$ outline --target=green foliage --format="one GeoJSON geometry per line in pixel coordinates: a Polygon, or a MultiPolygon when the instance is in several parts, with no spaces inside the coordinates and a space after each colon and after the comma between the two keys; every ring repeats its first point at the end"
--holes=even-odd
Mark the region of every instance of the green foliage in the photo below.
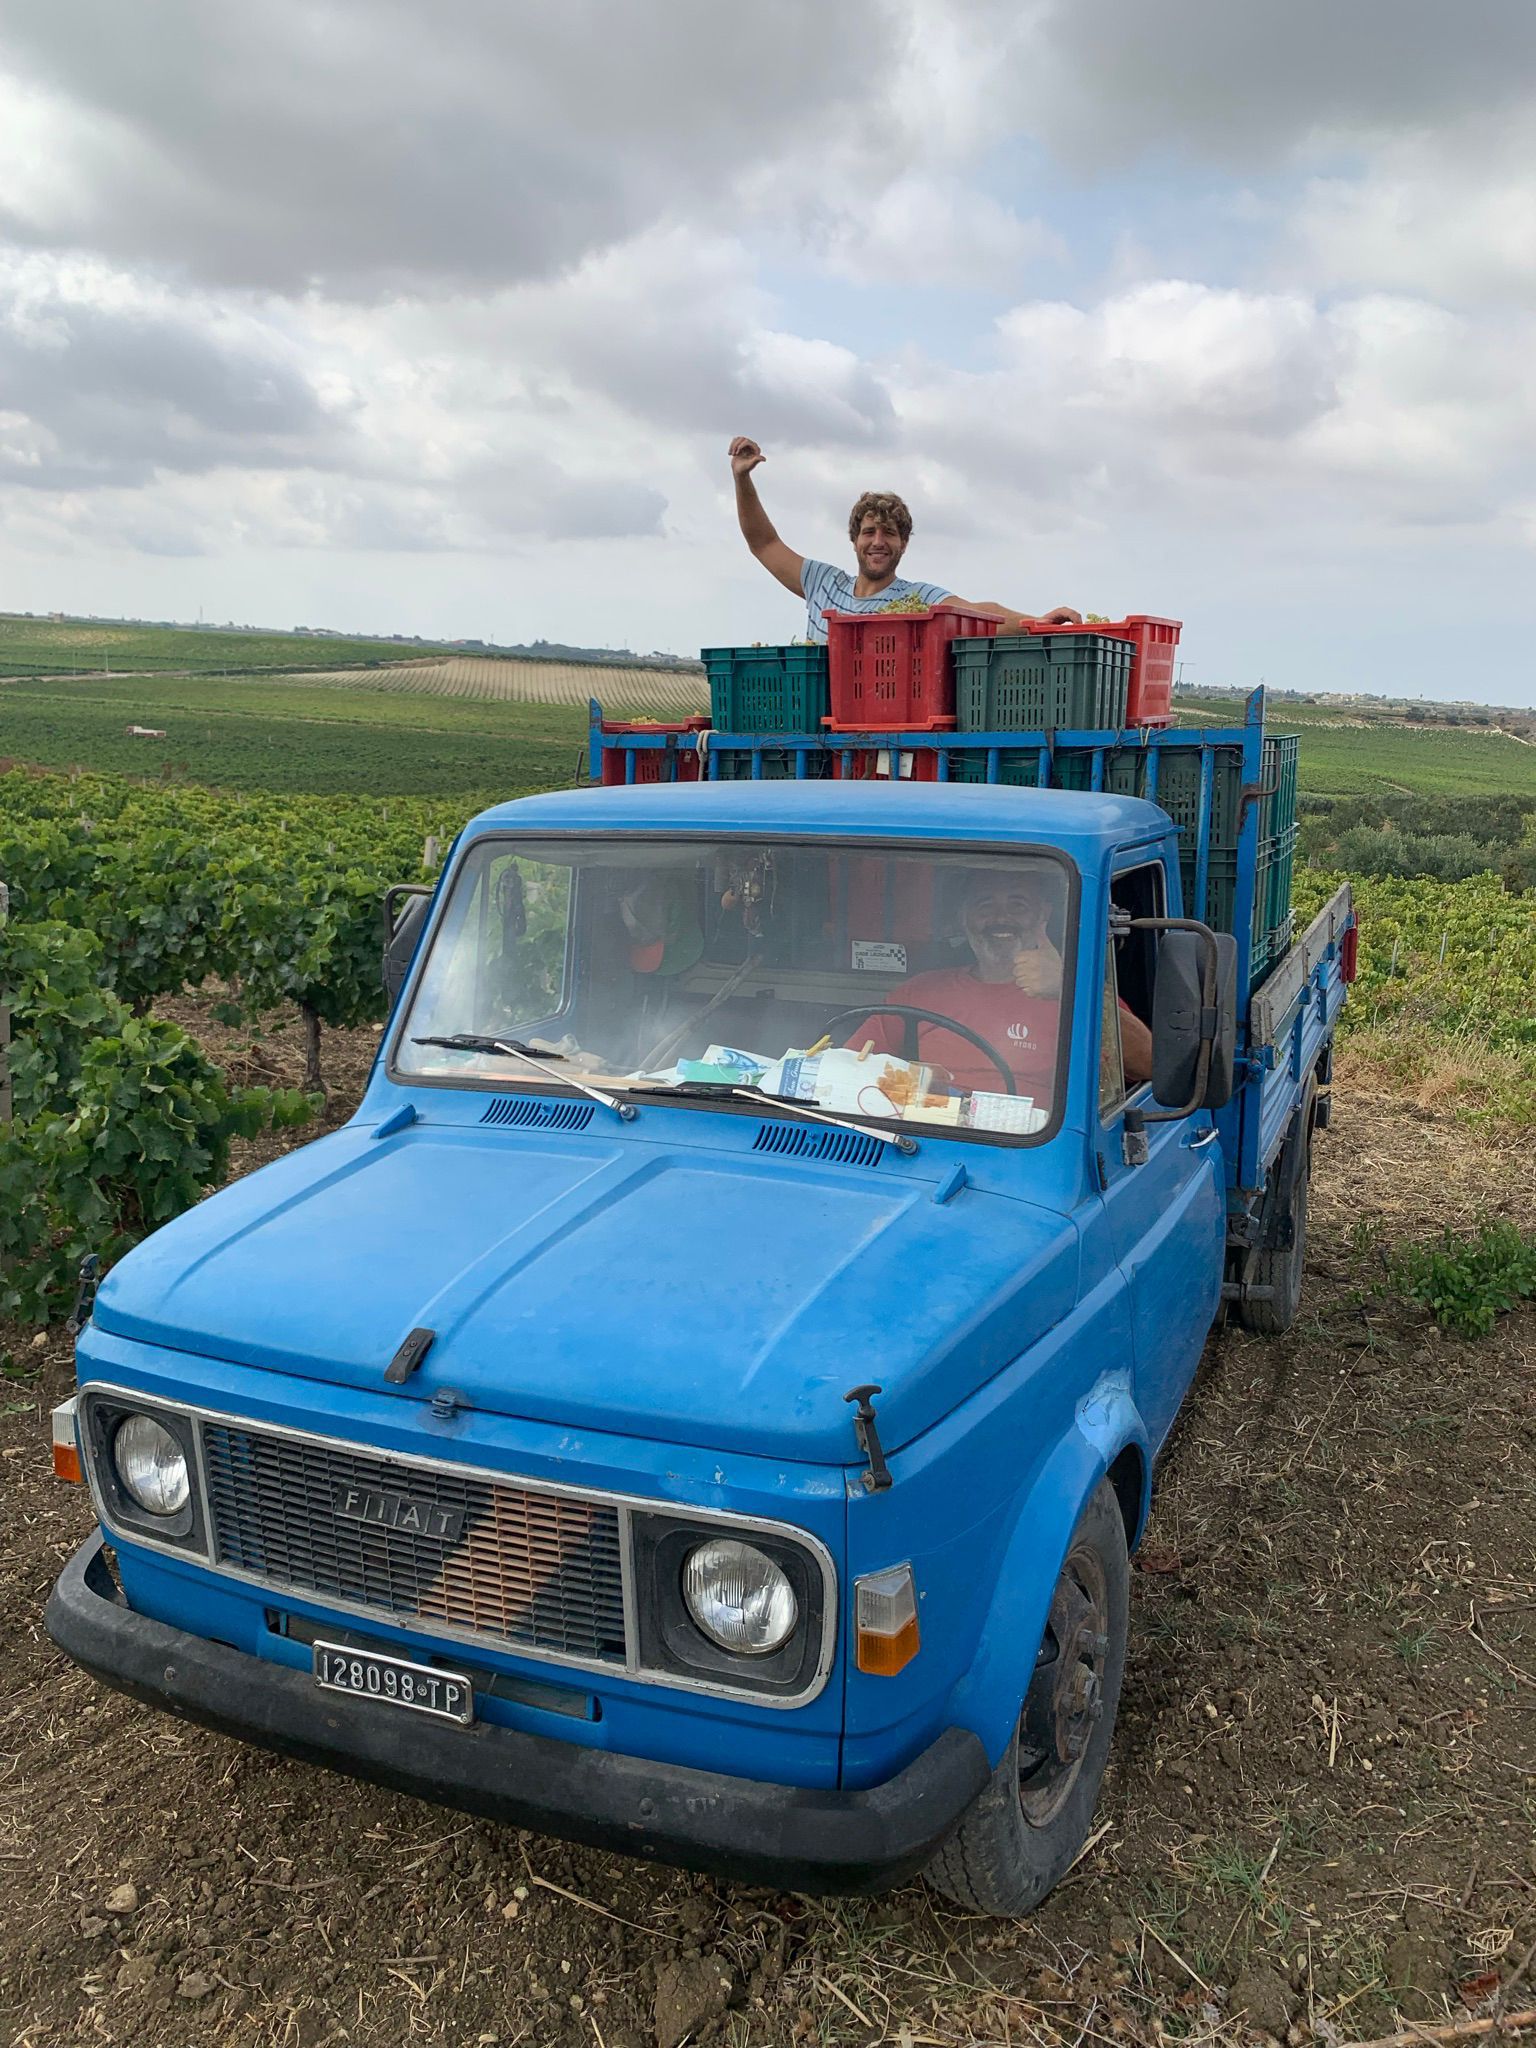
{"type": "Polygon", "coordinates": [[[1417,796],[1307,797],[1302,804],[1299,849],[1302,859],[1362,875],[1459,881],[1484,872],[1498,873],[1508,889],[1536,886],[1536,795],[1417,796]]]}
{"type": "Polygon", "coordinates": [[[38,924],[11,923],[0,928],[0,997],[13,1011],[13,1042],[8,1051],[14,1121],[28,1124],[70,1094],[79,1077],[82,1052],[93,1036],[117,1027],[124,1006],[102,986],[100,947],[89,933],[60,922],[38,924]]]}
{"type": "Polygon", "coordinates": [[[0,873],[10,881],[16,913],[27,921],[45,917],[99,936],[99,983],[141,1014],[155,998],[218,979],[227,987],[220,1013],[228,1022],[292,999],[325,1024],[347,1028],[383,1018],[385,1002],[380,972],[383,892],[392,882],[419,877],[428,839],[444,853],[463,819],[461,811],[419,801],[242,798],[200,789],[165,789],[96,777],[46,777],[14,772],[0,777],[0,873]]]}
{"type": "Polygon", "coordinates": [[[135,1015],[102,984],[103,950],[91,934],[56,922],[0,926],[0,986],[13,1010],[13,1116],[0,1130],[0,1312],[45,1320],[62,1308],[81,1257],[90,1249],[110,1262],[155,1227],[189,1207],[227,1172],[231,1140],[307,1120],[313,1105],[295,1090],[229,1089],[219,1071],[177,1025],[135,1015]]]}
{"type": "Polygon", "coordinates": [[[1310,868],[1297,869],[1293,897],[1298,933],[1344,879],[1352,882],[1359,919],[1359,976],[1340,1020],[1341,1041],[1361,1040],[1397,1086],[1432,1087],[1435,1099],[1463,1105],[1474,1113],[1524,1125],[1536,1124],[1536,896],[1508,894],[1494,875],[1485,873],[1457,883],[1352,876],[1310,868]]]}
{"type": "Polygon", "coordinates": [[[1346,1032],[1372,1025],[1430,1024],[1443,1034],[1467,1034],[1484,1048],[1530,1055],[1536,1071],[1536,900],[1508,894],[1490,873],[1450,885],[1424,880],[1376,879],[1303,868],[1296,874],[1294,900],[1299,931],[1344,879],[1352,881],[1359,918],[1359,975],[1340,1027],[1346,1032]]]}
{"type": "Polygon", "coordinates": [[[1506,1220],[1485,1220],[1469,1235],[1447,1231],[1433,1244],[1410,1248],[1396,1260],[1396,1275],[1410,1297],[1425,1304],[1443,1326],[1469,1338],[1488,1335],[1499,1316],[1536,1295],[1536,1240],[1506,1220]]]}

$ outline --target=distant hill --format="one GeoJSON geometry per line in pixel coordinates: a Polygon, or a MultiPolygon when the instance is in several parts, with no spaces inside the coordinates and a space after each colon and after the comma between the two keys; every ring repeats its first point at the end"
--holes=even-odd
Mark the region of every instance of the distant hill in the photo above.
{"type": "Polygon", "coordinates": [[[530,643],[514,645],[468,641],[458,644],[479,650],[490,656],[504,656],[588,665],[619,666],[701,673],[702,665],[696,660],[659,653],[639,655],[626,649],[596,648],[550,642],[541,639],[530,643]]]}
{"type": "Polygon", "coordinates": [[[0,675],[166,671],[275,673],[315,665],[381,667],[431,654],[609,669],[619,668],[700,677],[700,663],[661,653],[641,655],[626,649],[591,648],[539,640],[527,644],[503,645],[473,638],[429,640],[416,635],[354,636],[326,628],[304,626],[276,629],[246,625],[115,619],[61,614],[0,613],[0,675]]]}

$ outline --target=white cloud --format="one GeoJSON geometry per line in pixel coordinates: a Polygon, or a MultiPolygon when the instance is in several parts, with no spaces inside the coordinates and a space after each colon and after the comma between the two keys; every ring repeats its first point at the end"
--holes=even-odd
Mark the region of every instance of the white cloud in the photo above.
{"type": "Polygon", "coordinates": [[[1185,0],[852,0],[836,11],[794,0],[764,16],[679,0],[636,11],[613,0],[469,0],[443,13],[403,0],[275,0],[255,13],[155,0],[125,14],[114,0],[13,0],[0,88],[0,482],[0,544],[36,587],[58,561],[94,583],[45,602],[102,603],[98,588],[168,592],[185,575],[221,614],[322,618],[426,630],[529,633],[678,645],[791,630],[792,601],[765,581],[736,536],[723,448],[737,430],[765,441],[764,497],[792,546],[839,553],[844,508],[864,486],[903,490],[918,517],[913,563],[977,595],[1164,609],[1237,607],[1244,589],[1396,604],[1389,577],[1442,551],[1463,589],[1457,617],[1501,599],[1513,550],[1530,545],[1536,339],[1532,11],[1499,1],[1303,0],[1280,12],[1185,0]],[[978,331],[977,305],[1012,309],[978,331]]]}
{"type": "Polygon", "coordinates": [[[177,266],[206,281],[300,291],[312,285],[365,296],[428,282],[491,285],[551,273],[680,209],[696,214],[729,205],[734,189],[765,166],[814,149],[824,131],[854,134],[902,54],[893,0],[781,0],[772,10],[723,9],[710,0],[637,7],[620,0],[466,0],[431,9],[408,0],[266,0],[260,8],[208,7],[200,0],[90,0],[62,11],[50,0],[12,0],[2,46],[12,101],[31,111],[21,150],[46,143],[47,177],[22,153],[22,176],[0,186],[0,229],[37,246],[86,245],[123,261],[177,266]]]}
{"type": "Polygon", "coordinates": [[[831,274],[857,284],[914,286],[926,290],[950,287],[1006,292],[1020,288],[1031,270],[1066,257],[1064,241],[1037,218],[1026,219],[993,197],[951,177],[906,173],[891,183],[838,201],[826,198],[805,210],[799,225],[811,254],[831,274]]]}
{"type": "Polygon", "coordinates": [[[1321,283],[1422,293],[1458,304],[1522,304],[1536,312],[1536,99],[1528,109],[1502,125],[1475,124],[1461,130],[1395,139],[1375,153],[1369,167],[1357,176],[1318,178],[1308,183],[1291,226],[1291,262],[1321,283]]]}

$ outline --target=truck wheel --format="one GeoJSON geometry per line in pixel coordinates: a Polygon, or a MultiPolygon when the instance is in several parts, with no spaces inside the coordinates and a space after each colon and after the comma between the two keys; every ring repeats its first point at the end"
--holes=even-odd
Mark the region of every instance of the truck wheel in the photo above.
{"type": "MultiPolygon", "coordinates": [[[[1259,1335],[1278,1336],[1289,1330],[1297,1319],[1301,1303],[1306,1245],[1311,1157],[1311,1133],[1308,1125],[1304,1139],[1307,1149],[1290,1198],[1291,1243],[1267,1247],[1258,1252],[1248,1277],[1250,1282],[1272,1290],[1268,1298],[1239,1301],[1238,1315],[1243,1327],[1259,1335]]],[[[1274,1170],[1280,1172],[1283,1161],[1274,1170]]]]}
{"type": "Polygon", "coordinates": [[[1017,1918],[1031,1911],[1067,1872],[1087,1835],[1108,1756],[1123,1675],[1128,1625],[1129,1572],[1124,1522],[1114,1488],[1103,1479],[1080,1519],[1055,1590],[1044,1636],[1021,1715],[993,1778],[924,1873],[935,1888],[966,1910],[1017,1918]]]}

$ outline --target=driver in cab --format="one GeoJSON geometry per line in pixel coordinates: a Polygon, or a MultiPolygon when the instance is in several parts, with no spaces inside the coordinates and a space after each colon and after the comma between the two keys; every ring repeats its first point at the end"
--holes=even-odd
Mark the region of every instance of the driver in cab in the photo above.
{"type": "MultiPolygon", "coordinates": [[[[1050,889],[1041,871],[998,867],[970,872],[960,899],[961,923],[973,962],[918,974],[894,989],[889,1000],[945,1015],[979,1035],[1006,1062],[1019,1094],[1048,1107],[1054,1091],[1063,961],[1049,935],[1050,889]]],[[[948,1073],[957,1092],[996,1091],[1003,1087],[1000,1071],[970,1040],[935,1023],[918,1022],[918,1058],[948,1073]]],[[[1121,1035],[1126,1084],[1133,1086],[1151,1077],[1151,1036],[1147,1026],[1121,1002],[1121,1035]]],[[[874,1013],[849,1042],[901,1057],[906,1038],[906,1019],[874,1013]]]]}

